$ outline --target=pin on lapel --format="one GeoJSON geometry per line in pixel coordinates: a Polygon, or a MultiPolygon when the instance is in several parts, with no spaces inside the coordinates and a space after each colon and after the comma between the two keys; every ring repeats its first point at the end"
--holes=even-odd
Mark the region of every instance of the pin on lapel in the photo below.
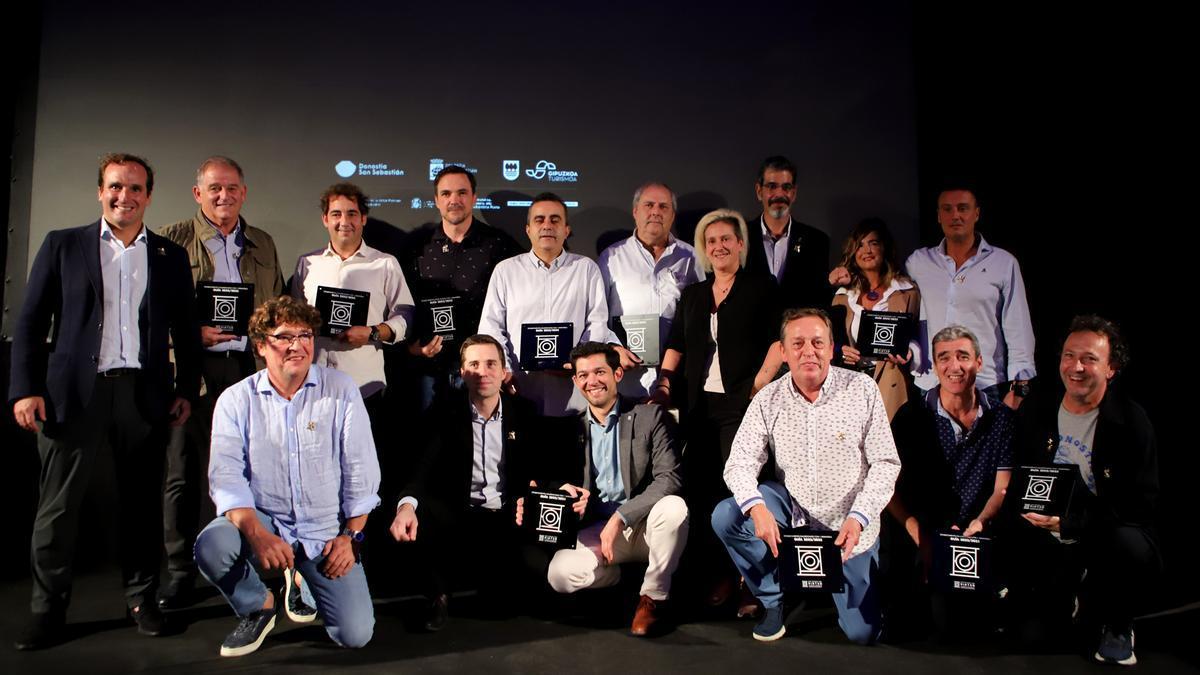
{"type": "Polygon", "coordinates": [[[317,425],[315,421],[309,421],[307,425],[307,429],[308,431],[312,431],[316,430],[317,425]]]}
{"type": "Polygon", "coordinates": [[[843,432],[838,432],[836,435],[836,439],[839,441],[844,441],[845,439],[845,433],[843,432]]]}
{"type": "Polygon", "coordinates": [[[165,247],[159,246],[161,247],[157,247],[157,255],[164,256],[166,255],[166,251],[165,247]]]}
{"type": "Polygon", "coordinates": [[[1103,475],[1106,480],[1111,478],[1111,469],[1106,467],[1103,471],[1103,475]]]}
{"type": "Polygon", "coordinates": [[[509,431],[507,434],[507,439],[510,440],[516,440],[516,432],[514,431],[509,431]]]}
{"type": "Polygon", "coordinates": [[[795,253],[800,253],[802,248],[800,243],[798,242],[794,245],[793,249],[795,253]]]}
{"type": "Polygon", "coordinates": [[[447,253],[449,252],[449,248],[448,244],[443,244],[442,248],[441,249],[442,253],[447,253]]]}

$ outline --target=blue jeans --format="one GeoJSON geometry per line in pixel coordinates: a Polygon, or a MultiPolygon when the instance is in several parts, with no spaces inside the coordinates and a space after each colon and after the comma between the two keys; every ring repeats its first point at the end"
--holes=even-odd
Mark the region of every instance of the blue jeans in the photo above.
{"type": "MultiPolygon", "coordinates": [[[[768,608],[779,606],[784,598],[779,581],[777,559],[772,556],[766,543],[756,537],[753,520],[742,513],[734,498],[727,498],[718,504],[712,515],[712,528],[727,550],[752,593],[768,608]]],[[[878,636],[881,624],[878,586],[873,583],[878,567],[878,540],[871,548],[843,563],[845,586],[844,591],[831,594],[839,616],[839,625],[850,640],[860,644],[871,644],[878,636]]],[[[766,482],[759,486],[766,505],[782,529],[791,522],[791,499],[785,487],[775,482],[766,482]]]]}
{"type": "MultiPolygon", "coordinates": [[[[366,645],[373,635],[374,621],[373,607],[367,581],[361,563],[356,563],[348,573],[336,579],[328,579],[320,571],[325,556],[308,559],[302,546],[298,543],[293,546],[296,571],[302,575],[309,592],[304,594],[306,602],[314,602],[322,617],[327,633],[339,646],[356,648],[366,645]]],[[[201,574],[217,587],[238,616],[243,617],[261,609],[268,590],[261,580],[253,564],[253,551],[236,526],[223,516],[218,516],[198,535],[194,551],[196,563],[201,574]]],[[[270,518],[261,512],[256,512],[259,519],[270,532],[278,534],[270,518]]]]}

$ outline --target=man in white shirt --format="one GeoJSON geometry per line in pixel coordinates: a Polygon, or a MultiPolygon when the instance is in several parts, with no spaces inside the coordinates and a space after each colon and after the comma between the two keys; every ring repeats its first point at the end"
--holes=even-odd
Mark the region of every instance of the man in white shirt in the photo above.
{"type": "Polygon", "coordinates": [[[878,561],[879,516],[892,495],[900,464],[881,395],[871,376],[830,366],[833,353],[832,324],[822,309],[792,309],[784,313],[780,340],[790,374],[765,386],[752,401],[742,420],[723,474],[733,496],[717,505],[711,523],[749,587],[766,611],[753,633],[756,640],[772,642],[785,634],[783,598],[778,571],[780,528],[805,526],[818,530],[839,529],[835,544],[841,548],[846,589],[832,595],[842,629],[854,643],[869,644],[878,636],[880,625],[878,586],[874,583],[878,561]],[[757,477],[769,458],[773,458],[782,483],[771,481],[760,484],[757,477]]]}
{"type": "Polygon", "coordinates": [[[529,372],[521,369],[522,326],[526,324],[572,323],[572,347],[586,341],[609,341],[608,308],[602,275],[595,262],[580,255],[564,250],[564,242],[570,234],[565,203],[553,193],[541,193],[534,198],[528,212],[526,232],[532,244],[531,251],[505,260],[496,265],[490,280],[478,331],[492,336],[502,343],[518,394],[534,402],[542,415],[555,418],[570,418],[582,411],[587,404],[573,386],[569,369],[529,372]]]}
{"type": "MultiPolygon", "coordinates": [[[[665,183],[647,182],[634,192],[632,212],[636,228],[631,236],[610,246],[600,254],[598,263],[604,282],[609,311],[614,320],[618,317],[632,315],[658,315],[660,352],[669,334],[677,302],[684,287],[704,279],[704,272],[699,264],[692,246],[675,238],[671,231],[677,211],[676,194],[665,183]]],[[[619,386],[621,394],[640,399],[647,397],[657,378],[658,370],[655,366],[642,366],[639,359],[626,347],[618,346],[625,375],[619,386]]]]}

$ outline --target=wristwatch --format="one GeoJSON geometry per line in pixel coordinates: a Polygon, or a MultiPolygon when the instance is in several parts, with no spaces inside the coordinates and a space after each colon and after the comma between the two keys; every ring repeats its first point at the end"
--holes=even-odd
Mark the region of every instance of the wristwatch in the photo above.
{"type": "Polygon", "coordinates": [[[358,530],[353,530],[348,527],[344,527],[339,534],[349,537],[353,543],[358,544],[365,540],[365,532],[358,530]]]}
{"type": "Polygon", "coordinates": [[[1030,381],[1012,381],[1011,390],[1016,396],[1024,398],[1029,396],[1031,389],[1030,381]]]}
{"type": "Polygon", "coordinates": [[[371,326],[369,338],[369,342],[376,343],[380,342],[380,336],[378,326],[371,326]]]}

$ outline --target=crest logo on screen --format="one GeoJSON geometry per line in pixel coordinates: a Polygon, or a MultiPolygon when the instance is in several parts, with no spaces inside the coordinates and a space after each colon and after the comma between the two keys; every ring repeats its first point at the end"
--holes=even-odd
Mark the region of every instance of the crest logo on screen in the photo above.
{"type": "Polygon", "coordinates": [[[445,164],[443,158],[431,158],[429,162],[429,180],[434,180],[439,172],[444,168],[445,164]]]}
{"type": "Polygon", "coordinates": [[[422,199],[419,197],[413,197],[410,204],[412,209],[418,209],[422,208],[422,199]]]}
{"type": "Polygon", "coordinates": [[[520,164],[519,160],[503,160],[502,165],[502,171],[504,179],[511,181],[515,181],[520,175],[520,164]]]}
{"type": "Polygon", "coordinates": [[[343,178],[348,178],[354,175],[357,169],[357,165],[355,162],[348,160],[344,160],[337,163],[334,168],[337,175],[343,178]]]}

